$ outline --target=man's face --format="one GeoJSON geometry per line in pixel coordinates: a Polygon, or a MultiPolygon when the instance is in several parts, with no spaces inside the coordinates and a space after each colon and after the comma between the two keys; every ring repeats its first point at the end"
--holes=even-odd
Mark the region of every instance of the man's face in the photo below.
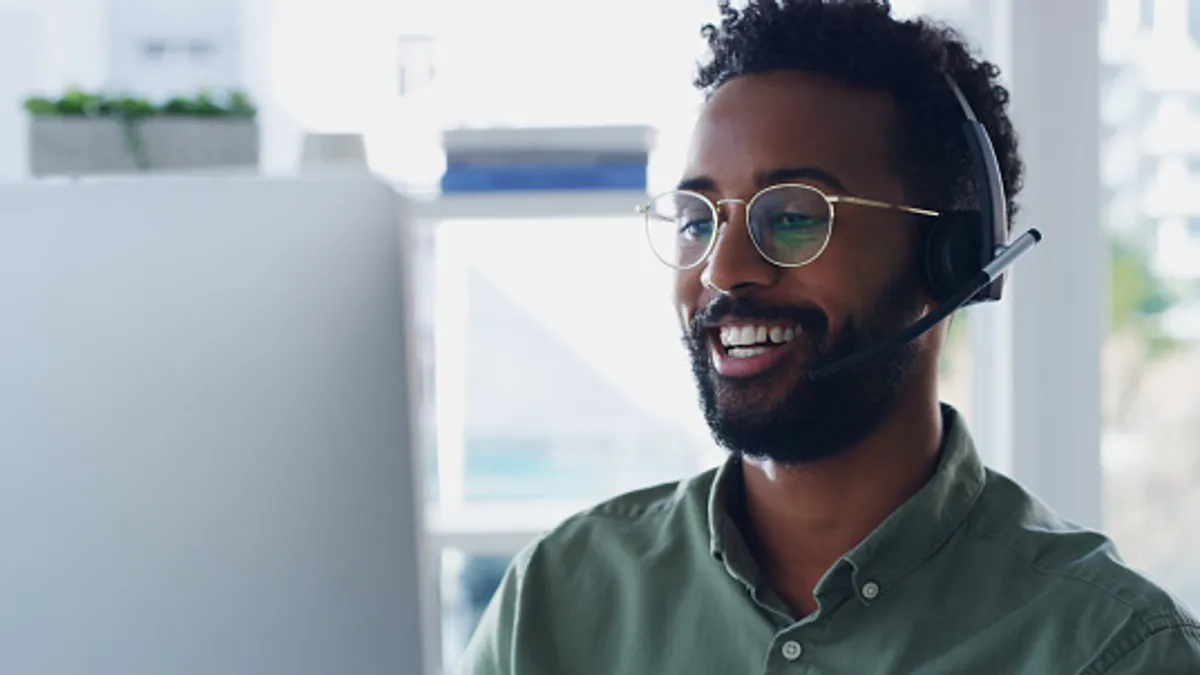
{"type": "MultiPolygon", "coordinates": [[[[807,380],[807,371],[862,350],[903,330],[929,307],[915,271],[915,225],[900,213],[860,206],[837,204],[830,239],[821,256],[805,266],[788,268],[773,265],[759,253],[749,235],[743,204],[728,204],[721,208],[721,225],[711,255],[702,265],[677,273],[675,296],[705,415],[717,441],[734,453],[791,464],[828,457],[869,435],[883,422],[918,366],[917,347],[907,348],[825,379],[807,380]],[[730,331],[735,335],[768,336],[766,341],[748,349],[728,346],[730,331]]],[[[723,85],[706,105],[693,135],[684,181],[711,199],[749,199],[768,185],[791,181],[812,185],[831,195],[851,195],[898,204],[906,203],[900,182],[887,163],[893,110],[889,97],[799,72],[778,72],[737,78],[723,85]]]]}

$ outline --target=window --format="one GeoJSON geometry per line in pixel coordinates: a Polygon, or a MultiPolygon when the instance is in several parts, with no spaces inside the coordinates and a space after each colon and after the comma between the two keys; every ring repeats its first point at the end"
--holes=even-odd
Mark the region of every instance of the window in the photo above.
{"type": "Polygon", "coordinates": [[[1200,46],[1200,0],[1188,0],[1188,30],[1193,42],[1200,46]]]}
{"type": "MultiPolygon", "coordinates": [[[[438,364],[466,364],[453,378],[438,374],[438,420],[460,420],[456,448],[438,448],[435,488],[443,497],[436,508],[450,519],[457,513],[476,530],[500,534],[482,522],[491,518],[507,531],[534,533],[549,528],[577,509],[627,490],[690,476],[713,464],[718,456],[703,425],[669,297],[671,273],[647,251],[639,219],[632,216],[442,221],[439,226],[434,295],[442,317],[459,316],[457,330],[439,327],[438,364]]],[[[512,554],[526,541],[517,536],[507,551],[442,550],[443,661],[449,665],[457,659],[512,554]]]]}
{"type": "Polygon", "coordinates": [[[442,609],[442,663],[453,664],[461,655],[483,612],[502,579],[511,560],[511,556],[503,555],[471,553],[458,549],[443,550],[440,561],[442,609]]]}
{"type": "MultiPolygon", "coordinates": [[[[1200,607],[1200,543],[1193,534],[1200,518],[1200,410],[1200,345],[1195,328],[1200,289],[1181,276],[1190,265],[1156,265],[1152,255],[1163,218],[1151,210],[1167,204],[1187,205],[1190,195],[1187,181],[1162,182],[1151,199],[1144,184],[1131,183],[1121,188],[1138,208],[1134,227],[1109,227],[1110,321],[1102,359],[1103,409],[1103,490],[1106,532],[1112,536],[1125,560],[1180,596],[1189,607],[1200,607]]],[[[1170,218],[1175,238],[1168,257],[1178,258],[1189,250],[1187,240],[1200,237],[1200,216],[1178,221],[1170,218]]],[[[1154,77],[1155,62],[1133,63],[1120,65],[1122,77],[1140,78],[1154,77]]],[[[1142,108],[1152,110],[1159,104],[1158,93],[1139,87],[1142,108]]],[[[1194,36],[1200,16],[1200,2],[1190,1],[1189,20],[1194,36]]],[[[1142,0],[1142,25],[1152,20],[1152,2],[1142,0]]],[[[1121,122],[1131,138],[1136,138],[1137,118],[1121,122]]],[[[1152,157],[1152,148],[1135,147],[1142,163],[1152,157]]],[[[1109,208],[1104,220],[1115,225],[1121,217],[1109,208]]],[[[1196,157],[1187,157],[1189,172],[1200,171],[1196,157]]],[[[1101,145],[1103,155],[1119,151],[1115,146],[1101,145]]],[[[1184,148],[1162,148],[1177,157],[1184,148]]]]}
{"type": "Polygon", "coordinates": [[[1154,9],[1155,0],[1139,0],[1139,23],[1141,28],[1146,29],[1150,29],[1153,27],[1155,15],[1155,7],[1154,9]]]}
{"type": "Polygon", "coordinates": [[[709,443],[695,403],[690,374],[669,300],[670,276],[646,249],[638,219],[632,217],[459,221],[442,222],[437,255],[438,279],[447,285],[433,291],[442,312],[455,311],[458,329],[439,327],[438,363],[465,363],[458,380],[439,379],[438,405],[460,408],[462,455],[456,487],[465,503],[507,500],[596,501],[620,491],[687,475],[701,468],[709,443]]]}

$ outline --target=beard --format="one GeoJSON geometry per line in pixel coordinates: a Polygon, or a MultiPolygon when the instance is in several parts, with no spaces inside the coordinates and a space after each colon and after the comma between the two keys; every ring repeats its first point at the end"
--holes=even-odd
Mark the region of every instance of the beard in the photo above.
{"type": "Polygon", "coordinates": [[[908,276],[889,285],[887,291],[860,317],[850,316],[836,332],[831,331],[828,317],[816,307],[769,307],[745,297],[721,296],[697,313],[684,336],[698,388],[701,407],[715,441],[735,456],[771,460],[787,466],[828,459],[868,437],[886,420],[917,366],[918,347],[912,342],[872,360],[816,380],[807,380],[806,373],[871,347],[899,333],[921,316],[923,309],[919,282],[908,276]],[[711,361],[709,324],[730,316],[749,321],[789,320],[800,328],[798,349],[804,362],[781,361],[765,372],[749,378],[730,378],[717,375],[711,361]]]}

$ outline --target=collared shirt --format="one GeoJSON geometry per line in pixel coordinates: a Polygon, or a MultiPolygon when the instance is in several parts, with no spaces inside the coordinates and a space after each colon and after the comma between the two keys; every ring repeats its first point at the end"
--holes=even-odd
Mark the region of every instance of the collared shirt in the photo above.
{"type": "Polygon", "coordinates": [[[573,517],[515,557],[458,666],[458,672],[471,675],[582,675],[795,673],[809,675],[869,675],[873,674],[1200,675],[1200,623],[1171,596],[1122,564],[1108,539],[1061,519],[1008,478],[984,468],[959,414],[946,406],[943,448],[935,474],[925,486],[826,572],[815,588],[818,610],[796,618],[770,589],[729,511],[740,482],[740,463],[733,461],[690,480],[626,494],[573,517]]]}

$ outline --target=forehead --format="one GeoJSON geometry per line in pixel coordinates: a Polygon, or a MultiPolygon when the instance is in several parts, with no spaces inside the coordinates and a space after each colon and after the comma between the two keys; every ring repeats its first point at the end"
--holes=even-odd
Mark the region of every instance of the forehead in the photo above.
{"type": "Polygon", "coordinates": [[[815,167],[837,176],[848,190],[857,192],[890,177],[887,156],[894,115],[892,100],[888,94],[847,85],[825,77],[797,71],[780,71],[737,77],[722,85],[705,105],[695,127],[689,148],[686,178],[707,177],[723,189],[743,189],[773,171],[795,167],[815,167]]]}

